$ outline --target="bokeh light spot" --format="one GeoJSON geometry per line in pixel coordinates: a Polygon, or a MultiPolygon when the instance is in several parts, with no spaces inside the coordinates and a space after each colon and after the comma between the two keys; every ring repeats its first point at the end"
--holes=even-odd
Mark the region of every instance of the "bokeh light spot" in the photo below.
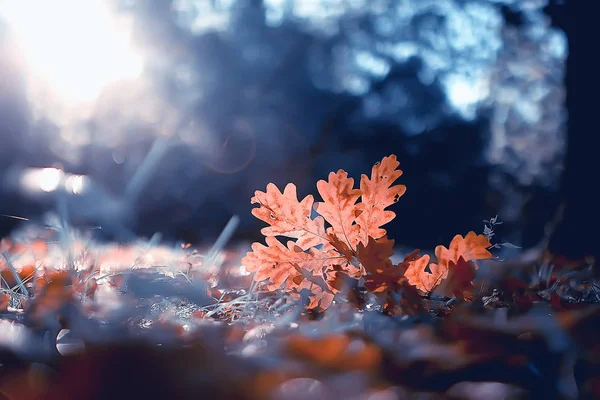
{"type": "Polygon", "coordinates": [[[39,175],[39,186],[42,191],[47,192],[51,192],[57,189],[60,183],[62,172],[61,170],[54,168],[44,168],[39,175]]]}

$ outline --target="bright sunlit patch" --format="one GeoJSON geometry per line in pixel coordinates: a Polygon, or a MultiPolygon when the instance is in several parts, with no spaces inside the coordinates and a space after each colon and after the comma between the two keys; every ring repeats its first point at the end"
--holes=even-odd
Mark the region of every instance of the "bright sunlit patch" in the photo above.
{"type": "Polygon", "coordinates": [[[32,339],[32,335],[28,328],[21,324],[6,320],[0,320],[0,347],[9,349],[15,351],[22,351],[26,350],[32,339]]]}
{"type": "Polygon", "coordinates": [[[60,183],[62,176],[62,171],[58,169],[54,168],[44,168],[39,175],[39,186],[42,191],[47,192],[51,192],[57,189],[60,183]]]}
{"type": "Polygon", "coordinates": [[[241,276],[247,276],[251,274],[251,273],[247,271],[246,267],[244,265],[240,265],[238,269],[238,274],[241,276]]]}
{"type": "Polygon", "coordinates": [[[23,187],[31,191],[53,192],[59,187],[64,175],[62,170],[55,168],[44,168],[40,169],[32,168],[24,172],[21,178],[21,183],[23,187]]]}
{"type": "Polygon", "coordinates": [[[80,194],[83,192],[85,183],[85,177],[81,175],[70,175],[66,180],[65,185],[65,189],[69,192],[75,194],[80,194]]]}
{"type": "Polygon", "coordinates": [[[489,96],[489,92],[485,80],[479,77],[469,78],[455,74],[449,74],[443,81],[450,104],[465,118],[471,120],[475,118],[477,107],[479,103],[489,96]]]}
{"type": "Polygon", "coordinates": [[[28,0],[7,0],[0,2],[0,16],[8,22],[29,69],[33,89],[43,91],[48,90],[68,105],[74,105],[94,100],[105,86],[118,80],[136,78],[142,71],[142,61],[130,47],[130,29],[119,22],[107,7],[107,2],[100,0],[56,0],[50,1],[28,0]]]}

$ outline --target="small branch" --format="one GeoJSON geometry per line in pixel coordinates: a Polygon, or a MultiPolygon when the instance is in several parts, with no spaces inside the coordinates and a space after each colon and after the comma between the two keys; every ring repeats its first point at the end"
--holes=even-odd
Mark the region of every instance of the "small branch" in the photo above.
{"type": "Polygon", "coordinates": [[[28,296],[28,293],[21,278],[18,273],[14,267],[10,258],[6,253],[2,252],[2,255],[5,261],[8,268],[13,275],[17,284],[21,291],[24,295],[28,296]]]}

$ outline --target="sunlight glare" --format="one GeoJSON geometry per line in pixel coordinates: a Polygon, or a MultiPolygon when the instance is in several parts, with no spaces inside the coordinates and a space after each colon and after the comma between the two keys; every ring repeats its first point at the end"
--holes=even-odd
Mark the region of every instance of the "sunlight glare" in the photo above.
{"type": "Polygon", "coordinates": [[[39,185],[41,190],[45,192],[51,192],[57,189],[61,181],[62,171],[58,169],[54,168],[45,168],[40,172],[39,179],[39,185]]]}
{"type": "Polygon", "coordinates": [[[18,45],[27,64],[34,89],[47,90],[69,105],[93,101],[105,86],[116,81],[136,78],[142,73],[142,59],[130,48],[131,30],[112,14],[103,0],[57,0],[49,1],[27,0],[8,0],[0,3],[0,17],[4,18],[14,33],[18,45]]]}
{"type": "Polygon", "coordinates": [[[36,191],[51,192],[57,190],[64,176],[64,172],[60,169],[47,167],[49,168],[30,168],[24,172],[21,178],[21,183],[23,187],[31,191],[36,192],[36,191]]]}
{"type": "Polygon", "coordinates": [[[66,179],[65,188],[68,192],[69,192],[73,194],[80,194],[84,191],[85,179],[87,178],[81,175],[71,175],[66,179]]]}

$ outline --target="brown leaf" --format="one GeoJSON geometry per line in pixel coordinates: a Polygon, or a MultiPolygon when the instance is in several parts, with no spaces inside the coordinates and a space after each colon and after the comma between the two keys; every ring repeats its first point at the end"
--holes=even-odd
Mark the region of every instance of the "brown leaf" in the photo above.
{"type": "Polygon", "coordinates": [[[394,300],[401,309],[404,314],[417,314],[425,311],[423,301],[418,291],[414,286],[410,285],[406,279],[402,279],[397,283],[398,289],[397,288],[398,296],[393,296],[394,300]]]}
{"type": "Polygon", "coordinates": [[[447,277],[441,284],[441,290],[444,295],[450,297],[455,297],[466,300],[472,297],[472,292],[474,287],[472,283],[476,276],[474,263],[466,260],[461,256],[457,262],[451,261],[449,263],[448,273],[447,277]]]}
{"type": "Polygon", "coordinates": [[[372,292],[381,292],[393,286],[401,277],[401,271],[398,267],[393,265],[390,257],[393,255],[393,251],[394,241],[383,237],[378,240],[370,237],[366,246],[362,242],[358,244],[357,253],[357,257],[365,271],[364,280],[365,278],[365,287],[372,292]]]}
{"type": "Polygon", "coordinates": [[[392,262],[390,258],[393,254],[394,241],[390,240],[386,237],[383,237],[377,240],[373,237],[369,237],[367,244],[359,243],[357,247],[357,257],[358,259],[365,269],[367,273],[380,272],[377,270],[382,270],[392,264],[392,262]]]}
{"type": "Polygon", "coordinates": [[[359,270],[352,274],[348,272],[346,268],[345,268],[340,265],[333,265],[332,268],[327,271],[328,277],[327,281],[328,285],[337,290],[340,291],[346,290],[352,288],[357,280],[361,275],[359,270]]]}
{"type": "Polygon", "coordinates": [[[354,262],[355,252],[353,248],[349,247],[347,243],[343,241],[335,234],[329,233],[327,236],[330,244],[333,248],[343,255],[348,262],[350,263],[354,262]]]}

